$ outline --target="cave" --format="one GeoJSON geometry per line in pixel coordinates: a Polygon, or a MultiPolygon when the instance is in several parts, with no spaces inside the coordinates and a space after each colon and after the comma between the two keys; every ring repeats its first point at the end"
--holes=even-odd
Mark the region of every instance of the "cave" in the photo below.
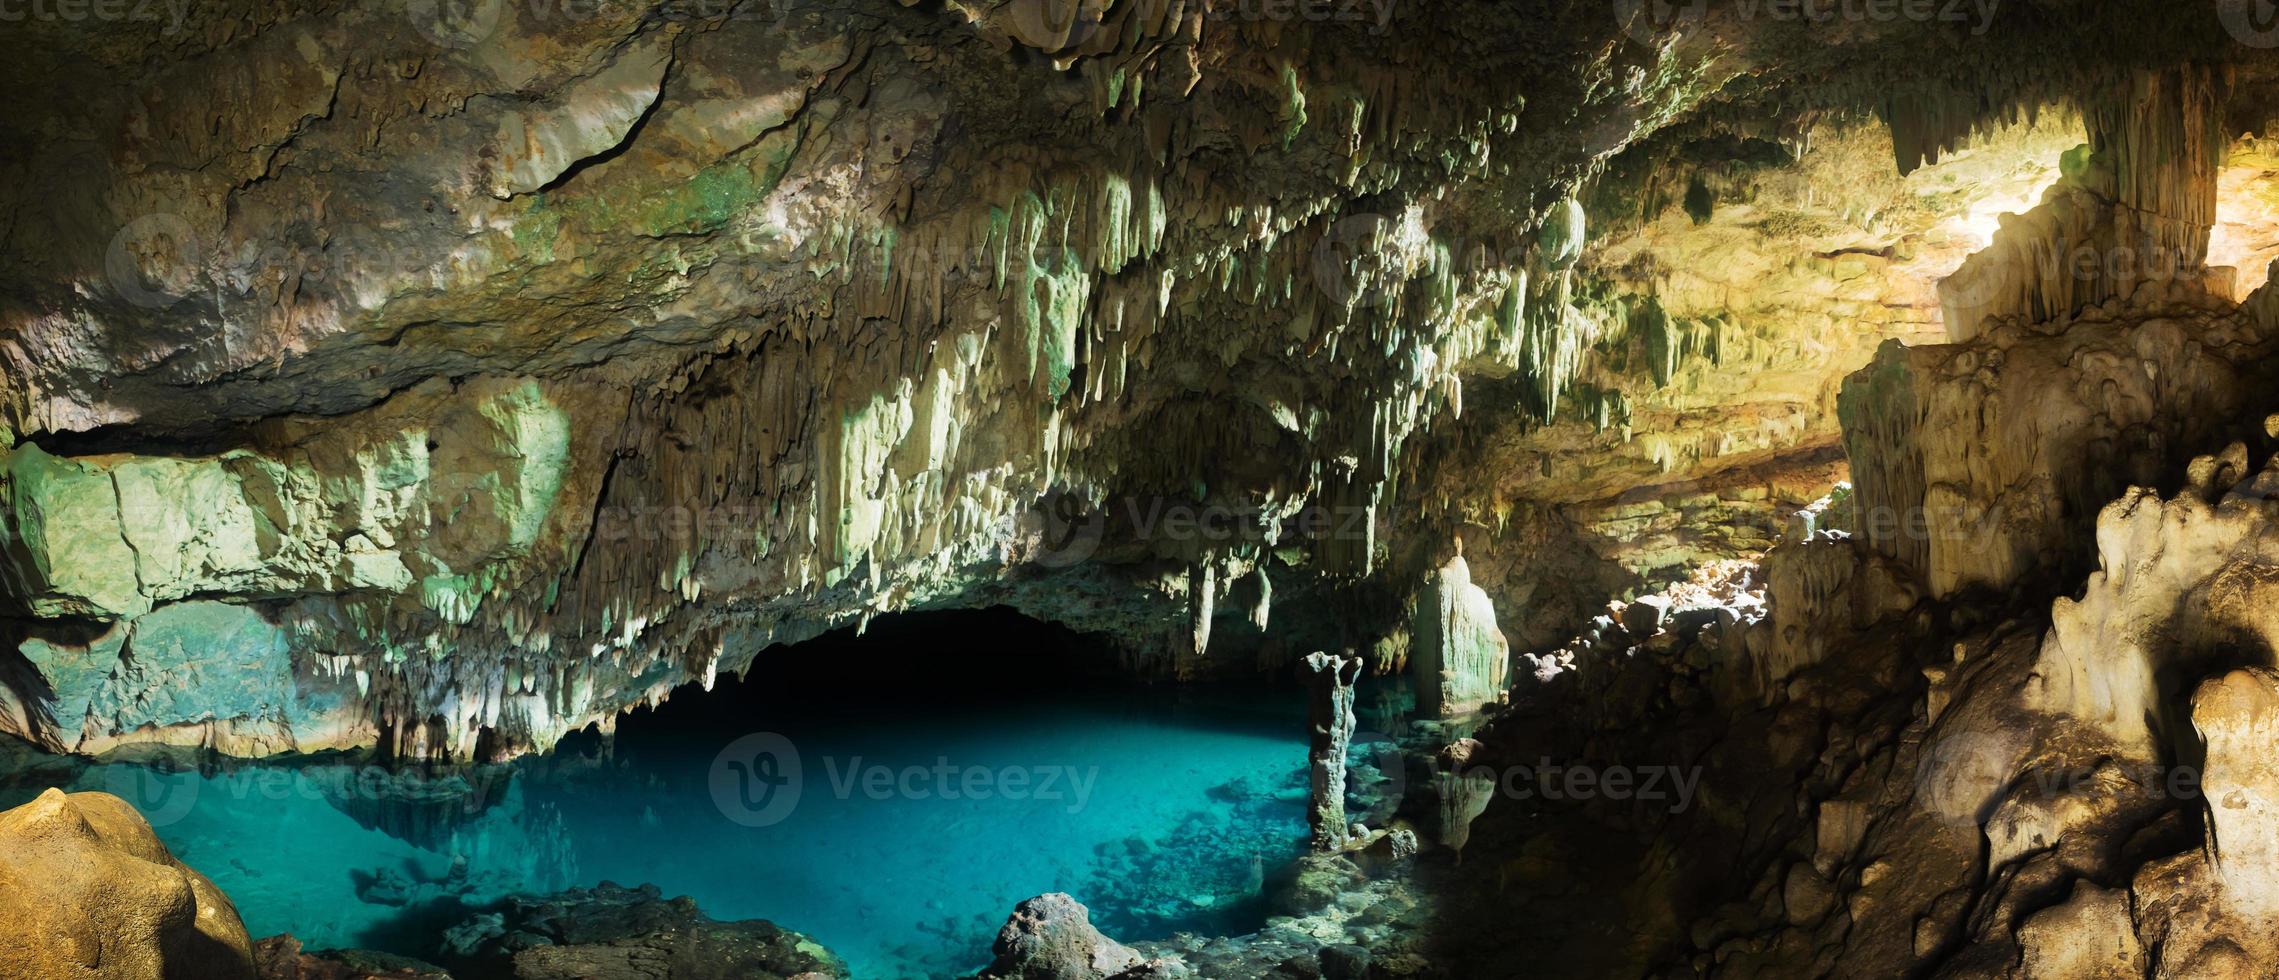
{"type": "Polygon", "coordinates": [[[36,978],[1370,980],[1505,977],[2279,977],[2279,286],[2279,24],[2260,0],[1322,2],[1318,0],[25,0],[0,13],[0,652],[0,975],[36,978]]]}

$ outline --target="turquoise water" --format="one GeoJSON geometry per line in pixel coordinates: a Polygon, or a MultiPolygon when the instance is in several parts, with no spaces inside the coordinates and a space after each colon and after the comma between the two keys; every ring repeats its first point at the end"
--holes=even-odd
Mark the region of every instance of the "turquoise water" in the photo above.
{"type": "Polygon", "coordinates": [[[141,806],[175,853],[229,893],[255,936],[291,931],[311,947],[368,947],[427,957],[442,930],[488,900],[610,880],[691,896],[716,919],[763,917],[812,936],[845,958],[858,978],[956,976],[982,966],[997,928],[1020,899],[1065,890],[1090,906],[1103,929],[1125,940],[1161,938],[1176,930],[1224,934],[1254,929],[1263,919],[1267,881],[1303,844],[1304,707],[1295,689],[1097,688],[1080,684],[956,684],[904,665],[905,685],[814,674],[730,684],[710,696],[686,690],[661,709],[628,715],[609,744],[587,734],[556,753],[468,780],[427,781],[338,766],[164,774],[129,766],[98,766],[77,776],[73,787],[111,789],[141,806]]]}

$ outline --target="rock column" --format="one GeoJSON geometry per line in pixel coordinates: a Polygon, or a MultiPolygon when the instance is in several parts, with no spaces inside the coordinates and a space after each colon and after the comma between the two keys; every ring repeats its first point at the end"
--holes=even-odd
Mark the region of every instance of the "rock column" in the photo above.
{"type": "Polygon", "coordinates": [[[1342,849],[1348,834],[1344,805],[1347,749],[1356,726],[1354,685],[1362,667],[1361,659],[1316,652],[1305,659],[1301,668],[1310,685],[1310,774],[1311,804],[1308,815],[1313,849],[1326,852],[1342,849]]]}
{"type": "Polygon", "coordinates": [[[1459,554],[1429,575],[1416,597],[1412,613],[1410,666],[1416,684],[1418,712],[1427,716],[1454,717],[1477,711],[1504,692],[1510,655],[1488,594],[1470,581],[1468,566],[1459,554]]]}
{"type": "Polygon", "coordinates": [[[2260,919],[2279,915],[2279,761],[2272,758],[2271,747],[2279,737],[2279,673],[2266,668],[2246,668],[2203,683],[2192,700],[2193,724],[2207,744],[2201,788],[2209,805],[2209,848],[2229,906],[2247,916],[2260,919]]]}

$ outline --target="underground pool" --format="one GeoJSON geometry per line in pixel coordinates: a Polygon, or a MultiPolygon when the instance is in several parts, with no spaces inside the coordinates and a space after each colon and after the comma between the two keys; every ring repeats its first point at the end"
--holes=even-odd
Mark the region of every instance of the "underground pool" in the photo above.
{"type": "MultiPolygon", "coordinates": [[[[207,873],[234,901],[253,936],[290,932],[310,948],[361,948],[434,958],[436,937],[498,899],[612,882],[689,896],[714,919],[766,918],[824,944],[860,978],[966,976],[988,963],[991,940],[1017,902],[1063,890],[1087,904],[1103,932],[1128,940],[1245,933],[1266,921],[1271,881],[1305,846],[1306,711],[1301,689],[1290,683],[1134,686],[1087,679],[1080,638],[1012,617],[963,613],[952,623],[921,617],[882,619],[862,638],[844,632],[763,653],[746,676],[678,690],[664,704],[623,715],[611,736],[581,732],[547,755],[442,776],[327,759],[193,771],[121,763],[74,770],[68,788],[109,790],[136,804],[176,855],[207,873]],[[944,632],[997,639],[995,651],[943,646],[944,632]]],[[[1364,727],[1396,717],[1403,706],[1397,689],[1365,689],[1364,727]]],[[[0,804],[22,803],[41,787],[17,784],[0,804]]]]}

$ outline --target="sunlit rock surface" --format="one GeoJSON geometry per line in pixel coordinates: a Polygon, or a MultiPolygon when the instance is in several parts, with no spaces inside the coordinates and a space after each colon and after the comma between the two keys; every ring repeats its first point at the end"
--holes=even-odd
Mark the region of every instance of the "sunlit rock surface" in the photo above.
{"type": "Polygon", "coordinates": [[[173,858],[140,814],[122,799],[103,793],[66,794],[52,788],[31,803],[0,814],[0,961],[22,976],[119,980],[251,980],[255,973],[250,941],[234,907],[208,879],[173,858]]]}
{"type": "Polygon", "coordinates": [[[2013,320],[1968,343],[1883,348],[1871,366],[1848,381],[1842,411],[1866,537],[1875,549],[1919,571],[1935,595],[1950,596],[1966,589],[2004,590],[2031,578],[2060,582],[2087,569],[2088,531],[2097,511],[2131,484],[2164,486],[2188,456],[2235,435],[2272,380],[2266,364],[2278,324],[2263,311],[2267,289],[2243,308],[2182,282],[2149,285],[2129,304],[2116,299],[2074,315],[2070,326],[2041,327],[2013,320]]]}

